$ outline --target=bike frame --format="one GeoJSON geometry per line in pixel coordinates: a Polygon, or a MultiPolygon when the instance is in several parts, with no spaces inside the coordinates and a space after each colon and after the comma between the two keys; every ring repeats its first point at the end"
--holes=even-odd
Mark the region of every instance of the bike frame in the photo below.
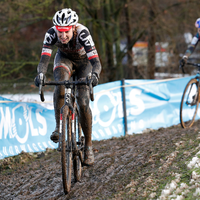
{"type": "MultiPolygon", "coordinates": [[[[191,65],[197,67],[197,72],[195,77],[190,79],[188,83],[186,85],[181,99],[180,112],[180,118],[181,126],[184,128],[188,128],[192,126],[195,120],[195,119],[198,109],[200,98],[200,64],[196,63],[187,63],[187,65],[191,65]],[[193,85],[195,85],[196,89],[195,93],[191,92],[193,91],[193,85]],[[184,105],[186,105],[189,107],[184,107],[184,105]],[[186,96],[186,100],[185,98],[186,96]]],[[[182,72],[185,73],[183,66],[179,66],[182,68],[182,72]]]]}
{"type": "Polygon", "coordinates": [[[73,158],[73,165],[75,181],[80,181],[83,162],[82,152],[84,148],[84,138],[82,135],[81,126],[77,117],[78,133],[77,131],[78,142],[76,138],[76,115],[78,118],[78,112],[76,104],[76,85],[88,85],[90,89],[90,98],[92,101],[94,100],[92,84],[91,80],[91,76],[84,79],[72,81],[55,81],[49,82],[42,84],[42,80],[39,88],[39,92],[41,101],[44,101],[44,94],[42,88],[43,85],[55,85],[53,86],[64,85],[65,87],[64,104],[61,108],[60,114],[59,139],[58,148],[57,150],[61,152],[62,175],[64,191],[66,195],[70,190],[71,186],[71,163],[73,158]],[[65,131],[67,126],[67,132],[65,131]]]}
{"type": "Polygon", "coordinates": [[[197,78],[198,84],[198,91],[199,97],[198,98],[200,101],[200,64],[196,63],[186,63],[189,65],[196,66],[197,68],[197,72],[195,78],[196,80],[197,78]]]}
{"type": "MultiPolygon", "coordinates": [[[[59,138],[60,138],[61,138],[62,130],[62,124],[67,122],[63,122],[63,115],[66,105],[69,108],[68,113],[68,115],[71,115],[71,118],[72,122],[71,120],[72,130],[72,139],[75,133],[74,125],[75,123],[75,109],[74,107],[76,102],[74,101],[73,103],[71,98],[72,92],[70,85],[69,88],[65,88],[65,93],[64,97],[65,101],[64,99],[65,104],[61,107],[60,116],[60,126],[59,130],[60,128],[59,138]]],[[[59,142],[58,149],[62,148],[61,147],[61,143],[60,139],[59,139],[59,142]]],[[[75,146],[74,144],[73,147],[75,146]]]]}

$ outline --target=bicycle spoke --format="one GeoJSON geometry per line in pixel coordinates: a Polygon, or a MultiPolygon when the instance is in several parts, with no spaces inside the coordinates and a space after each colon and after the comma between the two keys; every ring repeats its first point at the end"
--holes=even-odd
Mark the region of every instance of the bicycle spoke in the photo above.
{"type": "Polygon", "coordinates": [[[186,86],[182,97],[180,111],[180,118],[181,124],[183,128],[188,128],[192,126],[195,120],[196,115],[198,110],[199,100],[198,95],[199,97],[198,90],[198,81],[195,79],[191,79],[186,86]]]}

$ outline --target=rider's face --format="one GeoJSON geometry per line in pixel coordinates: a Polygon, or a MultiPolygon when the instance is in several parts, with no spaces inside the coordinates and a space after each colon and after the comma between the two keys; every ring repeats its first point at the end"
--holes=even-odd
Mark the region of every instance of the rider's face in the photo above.
{"type": "Polygon", "coordinates": [[[58,37],[62,44],[66,44],[70,41],[73,36],[73,32],[75,28],[73,26],[69,31],[61,32],[57,30],[57,33],[58,37]]]}

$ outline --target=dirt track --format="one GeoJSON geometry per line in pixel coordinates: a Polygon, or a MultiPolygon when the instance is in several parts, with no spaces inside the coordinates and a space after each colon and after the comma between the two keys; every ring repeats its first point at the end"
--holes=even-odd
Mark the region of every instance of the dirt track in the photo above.
{"type": "Polygon", "coordinates": [[[157,199],[160,195],[166,184],[170,182],[174,178],[172,173],[177,173],[182,174],[182,180],[189,183],[190,177],[185,162],[193,157],[198,150],[199,140],[196,140],[199,134],[200,125],[198,121],[191,129],[182,129],[179,125],[165,129],[163,128],[156,131],[151,131],[147,133],[101,141],[94,141],[93,145],[95,153],[95,165],[92,167],[84,167],[83,172],[83,177],[81,182],[75,183],[73,179],[71,192],[67,195],[63,194],[61,174],[60,154],[54,150],[47,150],[46,152],[32,155],[23,153],[19,156],[8,158],[0,161],[0,199],[12,199],[16,200],[21,199],[52,199],[75,199],[79,200],[94,199],[157,199]]]}

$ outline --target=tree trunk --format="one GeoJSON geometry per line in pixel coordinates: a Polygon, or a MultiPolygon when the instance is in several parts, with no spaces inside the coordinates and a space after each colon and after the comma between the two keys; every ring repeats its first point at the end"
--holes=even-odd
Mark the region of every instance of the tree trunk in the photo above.
{"type": "Polygon", "coordinates": [[[121,2],[117,2],[113,0],[111,0],[112,13],[114,13],[114,21],[115,19],[114,26],[114,40],[115,58],[114,57],[115,64],[114,62],[115,66],[116,75],[115,80],[120,80],[125,77],[124,76],[124,75],[122,63],[122,59],[120,55],[121,52],[120,47],[120,16],[122,8],[121,2]]]}
{"type": "Polygon", "coordinates": [[[148,55],[147,72],[147,77],[150,79],[154,79],[155,67],[155,51],[156,53],[155,45],[156,41],[155,32],[155,1],[153,0],[150,1],[149,14],[149,23],[148,40],[148,55]]]}
{"type": "Polygon", "coordinates": [[[126,26],[127,32],[126,36],[127,38],[127,54],[128,58],[127,67],[127,76],[125,76],[129,79],[131,79],[135,78],[135,75],[133,66],[132,49],[132,45],[129,45],[132,43],[131,38],[132,38],[131,29],[130,19],[131,19],[130,15],[129,0],[126,0],[125,9],[126,26]]]}
{"type": "Polygon", "coordinates": [[[108,80],[110,81],[114,81],[116,74],[115,76],[116,71],[114,67],[113,50],[113,42],[112,31],[112,27],[111,27],[107,24],[110,23],[110,2],[109,0],[105,0],[104,12],[105,22],[105,30],[107,30],[106,45],[107,64],[108,77],[109,77],[108,80]]]}

